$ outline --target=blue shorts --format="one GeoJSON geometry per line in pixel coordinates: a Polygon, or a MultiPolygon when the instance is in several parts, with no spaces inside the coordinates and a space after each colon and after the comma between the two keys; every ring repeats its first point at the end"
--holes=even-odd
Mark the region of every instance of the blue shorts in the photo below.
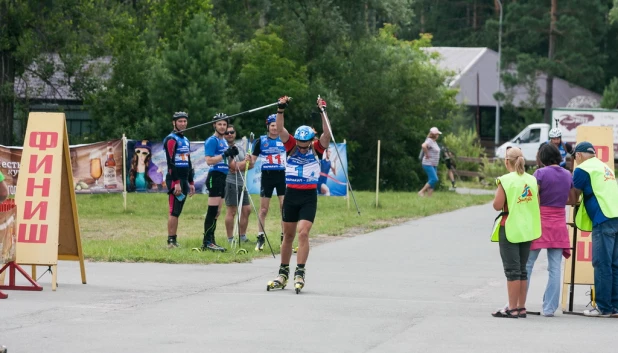
{"type": "Polygon", "coordinates": [[[422,166],[423,168],[428,177],[428,181],[426,182],[432,187],[430,188],[435,189],[435,187],[438,181],[437,168],[437,166],[423,165],[422,166]]]}

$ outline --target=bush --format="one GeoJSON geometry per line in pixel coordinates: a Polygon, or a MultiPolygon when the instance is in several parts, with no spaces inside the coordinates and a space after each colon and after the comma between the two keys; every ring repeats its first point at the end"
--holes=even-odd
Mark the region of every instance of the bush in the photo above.
{"type": "MultiPolygon", "coordinates": [[[[471,129],[469,130],[460,130],[459,132],[446,134],[443,138],[443,144],[458,157],[469,157],[478,158],[484,156],[484,148],[482,147],[477,139],[475,131],[471,129]]],[[[479,164],[472,162],[462,162],[456,159],[456,163],[457,169],[471,171],[479,171],[479,164]]]]}
{"type": "Polygon", "coordinates": [[[488,161],[487,157],[483,157],[483,164],[481,168],[481,172],[485,178],[487,183],[491,183],[496,178],[508,173],[508,171],[504,164],[504,160],[500,159],[497,159],[492,162],[488,161]]]}

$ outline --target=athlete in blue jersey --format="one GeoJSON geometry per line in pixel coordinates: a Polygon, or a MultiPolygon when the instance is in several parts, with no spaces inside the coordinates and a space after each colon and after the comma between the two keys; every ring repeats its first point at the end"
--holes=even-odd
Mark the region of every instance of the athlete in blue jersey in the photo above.
{"type": "MultiPolygon", "coordinates": [[[[561,153],[562,161],[560,164],[560,166],[572,172],[573,170],[573,164],[572,162],[574,153],[571,145],[562,141],[562,133],[560,129],[556,128],[550,130],[548,134],[549,140],[543,143],[539,146],[539,150],[543,145],[551,143],[555,145],[561,153]]],[[[539,167],[543,167],[539,157],[538,152],[537,153],[537,164],[539,167]]]]}
{"type": "Polygon", "coordinates": [[[337,159],[331,161],[330,156],[331,153],[329,148],[327,148],[323,156],[324,156],[320,163],[320,176],[318,179],[318,193],[326,196],[330,196],[330,192],[329,188],[326,183],[329,175],[330,171],[332,171],[333,175],[336,175],[335,160],[337,159]]]}
{"type": "MultiPolygon", "coordinates": [[[[309,252],[309,234],[315,218],[317,207],[317,187],[320,174],[320,164],[319,159],[329,145],[331,137],[324,114],[321,114],[323,132],[319,139],[314,139],[316,133],[310,126],[302,126],[297,129],[292,137],[284,126],[284,115],[278,111],[277,118],[277,128],[280,133],[280,137],[284,144],[288,155],[286,165],[286,192],[283,205],[282,214],[284,237],[281,247],[281,262],[277,278],[269,283],[267,289],[280,288],[286,286],[289,275],[289,264],[292,253],[292,244],[298,232],[298,239],[297,265],[294,275],[295,287],[298,293],[304,285],[305,273],[305,266],[309,252]]],[[[326,105],[325,101],[318,99],[317,105],[321,109],[325,109],[326,105]]],[[[287,103],[288,97],[281,97],[279,103],[287,103]]]]}
{"type": "MultiPolygon", "coordinates": [[[[259,214],[257,243],[255,250],[262,251],[265,243],[265,234],[263,226],[269,210],[270,201],[274,190],[276,190],[280,208],[282,207],[286,186],[285,179],[286,151],[283,143],[280,138],[276,123],[276,113],[267,117],[266,124],[269,133],[261,136],[255,142],[252,153],[252,157],[254,164],[258,159],[261,163],[260,207],[259,214]]],[[[278,109],[283,114],[286,105],[281,105],[278,109]]],[[[283,239],[283,231],[281,234],[281,242],[283,239]]]]}
{"type": "Polygon", "coordinates": [[[163,143],[166,159],[168,171],[166,177],[166,184],[169,196],[168,238],[167,242],[168,248],[178,248],[177,237],[178,217],[180,216],[187,195],[192,196],[195,192],[193,177],[194,175],[190,155],[190,141],[181,133],[187,127],[188,121],[188,114],[185,112],[176,112],[172,118],[174,130],[164,139],[163,143]]]}
{"type": "Polygon", "coordinates": [[[204,223],[204,235],[203,244],[200,250],[225,251],[226,249],[216,244],[215,239],[215,235],[216,225],[225,194],[226,177],[229,170],[229,161],[235,157],[239,152],[236,146],[229,148],[224,136],[228,126],[228,122],[225,114],[220,113],[213,116],[213,122],[214,134],[205,141],[205,156],[206,162],[210,167],[206,180],[206,185],[209,193],[208,202],[208,208],[204,223]]]}

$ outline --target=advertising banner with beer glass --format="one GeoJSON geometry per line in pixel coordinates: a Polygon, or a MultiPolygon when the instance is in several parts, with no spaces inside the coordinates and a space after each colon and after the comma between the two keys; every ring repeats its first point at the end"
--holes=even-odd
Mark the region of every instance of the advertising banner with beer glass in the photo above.
{"type": "MultiPolygon", "coordinates": [[[[72,167],[74,186],[76,193],[98,193],[119,192],[123,192],[122,171],[123,152],[122,139],[108,141],[85,145],[76,145],[70,147],[70,155],[72,167]]],[[[19,169],[22,151],[22,147],[10,147],[0,146],[0,169],[6,177],[6,181],[11,195],[15,195],[17,182],[19,175],[19,169]]]]}
{"type": "MultiPolygon", "coordinates": [[[[128,192],[167,192],[165,181],[167,166],[162,142],[158,141],[154,143],[148,140],[127,140],[126,153],[126,180],[123,181],[123,152],[122,139],[108,141],[85,145],[75,145],[70,147],[70,153],[75,191],[79,194],[123,192],[125,181],[128,192]]],[[[341,143],[337,145],[339,155],[335,150],[335,145],[331,144],[321,161],[321,171],[318,181],[318,194],[328,196],[346,196],[347,192],[345,174],[341,170],[341,165],[338,156],[342,159],[343,166],[347,169],[346,143],[341,143]]],[[[11,195],[15,195],[22,151],[22,147],[5,147],[0,145],[0,170],[4,174],[11,195]]],[[[194,180],[197,193],[207,194],[205,183],[209,168],[205,161],[204,141],[191,142],[191,159],[195,174],[194,180]]],[[[259,158],[256,166],[247,173],[247,190],[253,194],[259,194],[261,179],[259,158]]],[[[240,139],[236,145],[247,150],[240,139]]]]}

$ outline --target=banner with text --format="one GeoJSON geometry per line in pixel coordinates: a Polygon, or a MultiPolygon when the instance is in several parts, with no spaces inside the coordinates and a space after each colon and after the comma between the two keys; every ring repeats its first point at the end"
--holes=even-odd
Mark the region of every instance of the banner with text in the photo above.
{"type": "MultiPolygon", "coordinates": [[[[126,184],[128,192],[168,192],[165,183],[165,176],[167,172],[167,167],[165,153],[161,142],[152,143],[148,140],[127,140],[126,184]]],[[[320,194],[334,196],[345,196],[347,192],[345,174],[341,170],[342,163],[347,173],[347,161],[346,144],[341,143],[336,145],[342,162],[338,161],[338,156],[333,143],[324,155],[321,162],[321,172],[318,184],[320,194]]],[[[204,141],[191,142],[190,157],[195,172],[194,180],[197,193],[207,194],[205,181],[210,167],[206,164],[204,150],[204,141]]],[[[259,194],[261,180],[260,163],[259,158],[253,169],[249,170],[247,177],[247,188],[250,194],[259,194]]],[[[239,140],[236,145],[246,151],[248,147],[239,140]]]]}
{"type": "MultiPolygon", "coordinates": [[[[123,192],[122,173],[123,154],[122,139],[84,145],[70,146],[70,156],[74,183],[75,193],[98,193],[123,192]]],[[[22,152],[22,147],[6,147],[0,145],[0,170],[5,175],[10,194],[15,195],[19,175],[19,171],[22,152]]]]}

